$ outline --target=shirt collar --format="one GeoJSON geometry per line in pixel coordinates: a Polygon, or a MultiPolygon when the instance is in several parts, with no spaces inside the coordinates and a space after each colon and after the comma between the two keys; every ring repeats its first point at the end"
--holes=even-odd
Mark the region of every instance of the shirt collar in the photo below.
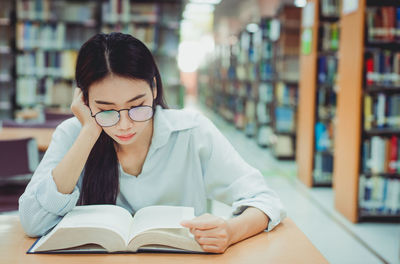
{"type": "Polygon", "coordinates": [[[157,105],[155,111],[153,123],[153,133],[151,146],[155,149],[161,147],[167,143],[171,134],[174,132],[189,129],[195,127],[197,124],[192,115],[188,115],[186,110],[164,109],[161,106],[157,105]]]}

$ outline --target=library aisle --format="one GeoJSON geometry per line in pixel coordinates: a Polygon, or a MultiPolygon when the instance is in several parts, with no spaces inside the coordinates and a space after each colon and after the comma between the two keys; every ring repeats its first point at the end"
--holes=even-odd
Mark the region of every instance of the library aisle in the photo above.
{"type": "MultiPolygon", "coordinates": [[[[261,147],[255,142],[222,118],[200,104],[196,103],[191,97],[185,101],[186,108],[194,109],[201,112],[211,119],[247,162],[261,171],[270,187],[276,191],[282,200],[289,216],[306,235],[330,263],[400,263],[400,224],[388,223],[363,223],[353,224],[338,213],[334,208],[334,194],[332,189],[323,187],[307,188],[296,178],[297,168],[295,161],[284,161],[275,159],[270,150],[261,147]]],[[[229,215],[230,207],[214,201],[212,208],[215,214],[223,216],[229,215]]]]}

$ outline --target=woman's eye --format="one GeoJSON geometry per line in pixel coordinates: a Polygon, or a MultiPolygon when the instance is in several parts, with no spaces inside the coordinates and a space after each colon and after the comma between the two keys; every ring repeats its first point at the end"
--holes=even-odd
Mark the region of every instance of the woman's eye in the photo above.
{"type": "Polygon", "coordinates": [[[144,102],[141,103],[141,104],[133,106],[130,107],[132,108],[139,107],[144,105],[144,102]]]}

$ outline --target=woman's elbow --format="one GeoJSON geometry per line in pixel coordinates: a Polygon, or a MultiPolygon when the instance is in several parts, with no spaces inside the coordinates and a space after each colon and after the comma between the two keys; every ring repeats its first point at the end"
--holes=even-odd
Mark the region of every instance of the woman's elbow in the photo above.
{"type": "Polygon", "coordinates": [[[26,200],[22,196],[19,200],[19,217],[21,225],[26,235],[30,237],[38,237],[43,235],[50,229],[54,226],[49,222],[54,222],[45,218],[51,217],[51,216],[43,214],[43,209],[38,209],[33,203],[26,200]]]}

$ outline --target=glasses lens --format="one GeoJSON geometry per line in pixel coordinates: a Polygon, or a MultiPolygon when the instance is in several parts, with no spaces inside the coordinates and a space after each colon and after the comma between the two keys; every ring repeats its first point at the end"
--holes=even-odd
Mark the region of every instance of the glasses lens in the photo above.
{"type": "Polygon", "coordinates": [[[95,117],[97,122],[100,126],[106,126],[104,127],[116,125],[115,124],[119,122],[119,114],[117,111],[111,110],[109,111],[103,111],[98,113],[95,117]]]}
{"type": "Polygon", "coordinates": [[[129,114],[130,118],[134,121],[146,121],[152,118],[153,114],[153,110],[152,107],[148,106],[143,106],[139,107],[136,107],[129,110],[129,114]]]}

